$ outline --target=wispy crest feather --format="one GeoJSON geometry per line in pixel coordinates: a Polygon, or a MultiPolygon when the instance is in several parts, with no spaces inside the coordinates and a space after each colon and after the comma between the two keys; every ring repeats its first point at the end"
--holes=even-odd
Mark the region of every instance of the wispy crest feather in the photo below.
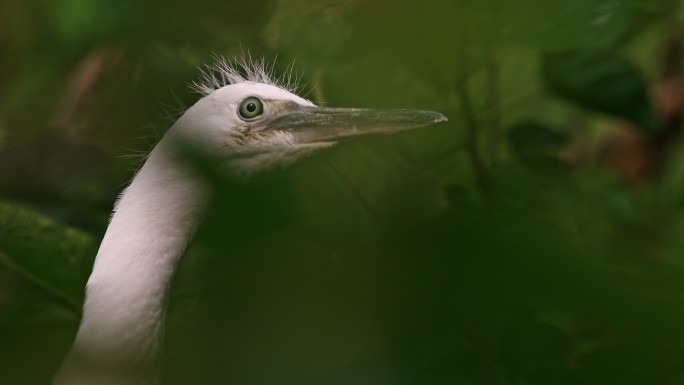
{"type": "Polygon", "coordinates": [[[271,63],[267,62],[265,58],[258,60],[253,60],[250,55],[237,57],[229,59],[215,54],[213,64],[207,65],[204,69],[200,69],[200,78],[191,84],[191,88],[195,91],[205,96],[227,85],[250,81],[267,84],[284,89],[295,94],[301,88],[300,83],[302,75],[294,73],[294,62],[288,65],[283,73],[279,76],[274,73],[275,61],[271,63]]]}

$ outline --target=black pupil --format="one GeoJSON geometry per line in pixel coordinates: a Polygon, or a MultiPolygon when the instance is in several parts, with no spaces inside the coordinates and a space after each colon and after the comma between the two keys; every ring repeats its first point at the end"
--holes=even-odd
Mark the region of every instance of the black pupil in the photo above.
{"type": "Polygon", "coordinates": [[[246,107],[246,110],[251,113],[256,111],[257,107],[255,103],[251,102],[252,103],[248,103],[246,107]]]}

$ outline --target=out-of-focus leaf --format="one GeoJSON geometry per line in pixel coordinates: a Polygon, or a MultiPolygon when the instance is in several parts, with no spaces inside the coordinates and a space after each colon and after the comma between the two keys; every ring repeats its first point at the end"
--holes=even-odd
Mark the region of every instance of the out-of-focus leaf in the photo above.
{"type": "Polygon", "coordinates": [[[551,129],[545,125],[533,122],[524,122],[513,126],[508,132],[508,139],[514,154],[523,162],[532,168],[557,169],[561,166],[559,155],[560,149],[569,141],[569,136],[562,132],[551,129]]]}
{"type": "Polygon", "coordinates": [[[95,244],[92,237],[73,228],[65,227],[43,216],[24,208],[17,207],[5,202],[0,202],[0,263],[26,279],[48,291],[68,304],[78,313],[82,300],[84,287],[95,253],[95,244]]]}
{"type": "Polygon", "coordinates": [[[553,325],[548,324],[535,319],[534,315],[527,315],[522,319],[516,320],[508,325],[504,330],[501,341],[501,348],[508,376],[513,383],[527,380],[532,384],[573,384],[568,368],[568,362],[571,358],[572,348],[572,337],[553,325]]]}
{"type": "MultiPolygon", "coordinates": [[[[490,8],[498,9],[499,23],[498,27],[504,39],[510,39],[532,45],[539,48],[551,50],[569,49],[573,48],[606,46],[616,41],[629,28],[633,9],[633,2],[629,0],[579,0],[575,1],[555,0],[500,1],[494,0],[489,2],[490,8]]],[[[485,1],[479,3],[489,3],[485,1]]]]}
{"type": "Polygon", "coordinates": [[[655,130],[660,123],[655,110],[649,99],[646,83],[640,72],[630,61],[611,51],[603,50],[589,50],[558,53],[549,53],[543,56],[543,76],[550,89],[560,96],[581,106],[600,112],[618,116],[628,119],[642,128],[648,130],[655,130]]]}

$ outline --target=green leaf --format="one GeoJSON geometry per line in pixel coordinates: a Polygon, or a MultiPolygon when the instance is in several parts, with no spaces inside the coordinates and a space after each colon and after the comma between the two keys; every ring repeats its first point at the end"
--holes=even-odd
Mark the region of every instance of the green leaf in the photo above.
{"type": "Polygon", "coordinates": [[[625,118],[646,130],[655,130],[659,125],[659,120],[647,93],[647,86],[641,73],[630,61],[611,51],[601,50],[590,50],[559,53],[544,54],[542,67],[543,75],[549,88],[558,95],[585,108],[596,111],[625,118]]]}
{"type": "Polygon", "coordinates": [[[617,41],[625,32],[629,28],[633,11],[633,2],[629,0],[578,0],[574,1],[558,0],[526,0],[524,1],[503,1],[498,8],[499,22],[498,28],[503,38],[512,40],[550,50],[573,49],[583,47],[592,47],[607,46],[617,41]]]}
{"type": "Polygon", "coordinates": [[[568,142],[569,138],[567,134],[550,128],[542,124],[534,122],[524,122],[515,125],[509,130],[507,135],[511,149],[517,158],[530,167],[537,169],[559,169],[562,165],[558,156],[561,149],[568,142]]]}
{"type": "Polygon", "coordinates": [[[83,291],[95,254],[96,244],[90,236],[73,228],[66,227],[30,210],[18,207],[5,202],[0,202],[0,263],[24,278],[50,292],[70,305],[77,311],[81,306],[83,291]]]}

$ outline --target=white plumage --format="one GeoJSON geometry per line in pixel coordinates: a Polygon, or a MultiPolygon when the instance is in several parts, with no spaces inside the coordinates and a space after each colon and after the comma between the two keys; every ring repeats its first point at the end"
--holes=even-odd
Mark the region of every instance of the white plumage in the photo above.
{"type": "Polygon", "coordinates": [[[190,145],[223,159],[229,173],[239,178],[270,168],[285,166],[312,153],[329,147],[341,139],[375,133],[389,133],[446,121],[444,116],[432,111],[344,109],[321,108],[289,91],[295,89],[287,79],[276,79],[264,62],[254,63],[244,60],[235,65],[220,59],[215,67],[203,72],[203,79],[193,86],[205,96],[183,114],[155,147],[117,203],[110,223],[100,247],[87,285],[83,316],[73,347],[56,375],[54,385],[146,385],[160,383],[164,320],[169,287],[179,260],[192,235],[205,204],[206,194],[200,180],[196,179],[178,152],[179,145],[190,145]]]}

